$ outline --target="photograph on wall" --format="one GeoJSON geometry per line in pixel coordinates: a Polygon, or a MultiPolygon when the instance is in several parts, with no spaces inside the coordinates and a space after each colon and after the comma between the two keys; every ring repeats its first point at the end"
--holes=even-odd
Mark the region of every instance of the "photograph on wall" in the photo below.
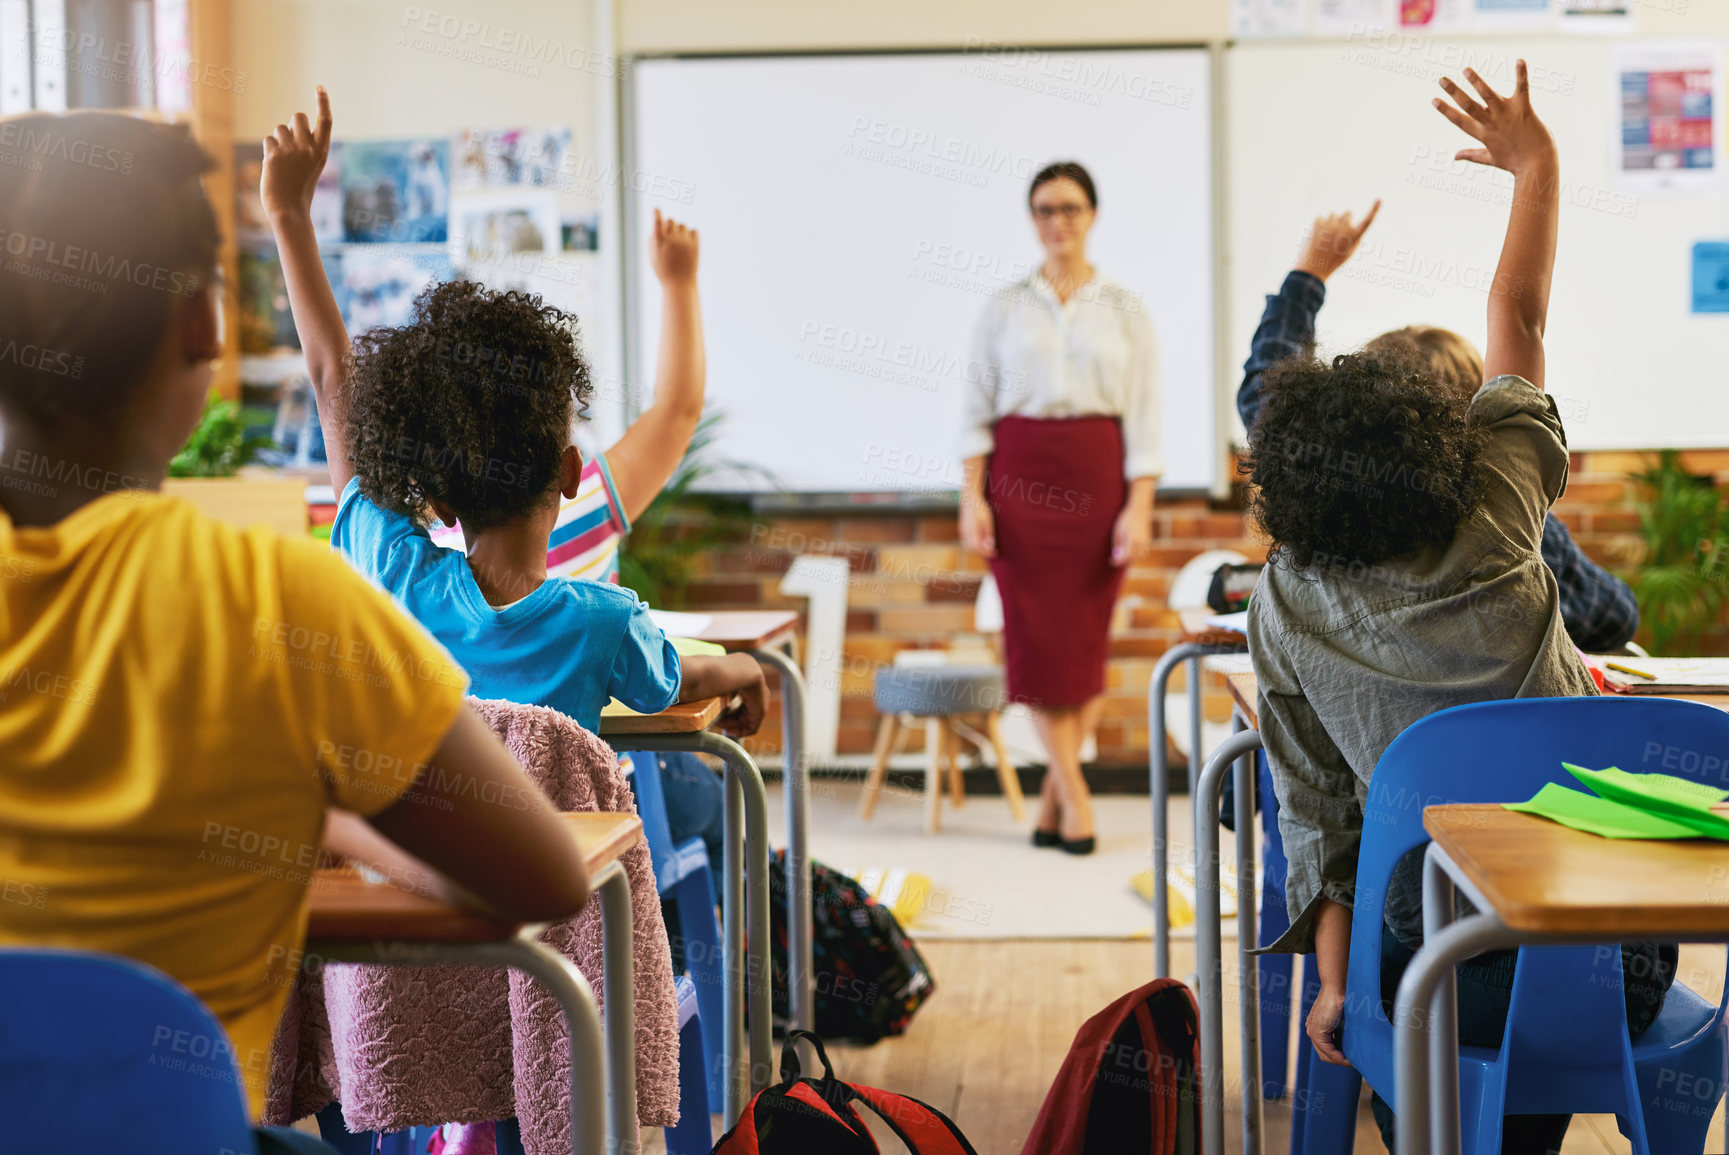
{"type": "Polygon", "coordinates": [[[564,252],[597,252],[599,248],[599,221],[598,214],[589,214],[582,216],[566,216],[561,223],[561,247],[564,252]]]}
{"type": "Polygon", "coordinates": [[[380,326],[397,327],[409,322],[415,297],[430,284],[454,279],[455,273],[446,248],[430,247],[347,248],[340,256],[341,287],[337,300],[350,332],[357,334],[380,326]]]}
{"type": "Polygon", "coordinates": [[[511,186],[558,187],[569,180],[571,133],[569,127],[544,127],[540,128],[465,129],[457,136],[452,188],[459,191],[511,186]]]}
{"type": "Polygon", "coordinates": [[[1715,111],[1721,100],[1721,48],[1713,44],[1631,44],[1617,45],[1613,56],[1614,80],[1620,103],[1613,141],[1612,171],[1617,191],[1631,195],[1704,195],[1719,188],[1722,168],[1722,142],[1716,130],[1715,111]]]}
{"type": "Polygon", "coordinates": [[[561,239],[560,219],[556,195],[549,191],[524,191],[465,195],[457,200],[454,215],[452,254],[457,263],[502,261],[515,254],[558,252],[561,239]]]}
{"type": "Polygon", "coordinates": [[[449,186],[449,141],[420,139],[404,141],[349,142],[344,145],[341,176],[343,233],[346,241],[366,243],[445,243],[448,238],[449,186]]]}
{"type": "MultiPolygon", "coordinates": [[[[243,245],[255,243],[273,244],[274,240],[263,207],[260,189],[263,155],[262,140],[253,142],[237,142],[234,146],[235,228],[237,240],[243,245]]],[[[311,208],[312,223],[320,246],[340,243],[344,240],[340,180],[342,149],[339,142],[332,144],[330,154],[315,190],[311,208]]]]}

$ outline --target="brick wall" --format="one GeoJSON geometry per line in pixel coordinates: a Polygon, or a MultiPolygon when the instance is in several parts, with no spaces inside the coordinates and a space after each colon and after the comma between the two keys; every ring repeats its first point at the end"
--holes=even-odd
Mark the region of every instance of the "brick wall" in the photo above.
{"type": "MultiPolygon", "coordinates": [[[[781,599],[777,591],[782,576],[797,553],[847,557],[851,566],[838,751],[843,755],[869,753],[878,719],[871,700],[871,673],[903,649],[944,648],[972,629],[972,606],[985,566],[959,546],[955,516],[865,510],[839,515],[759,519],[746,540],[706,556],[685,601],[691,609],[803,608],[802,600],[781,599]]],[[[1156,511],[1152,550],[1128,573],[1112,632],[1105,704],[1099,735],[1099,762],[1111,764],[1144,763],[1147,756],[1146,693],[1155,660],[1179,638],[1180,626],[1164,601],[1181,566],[1204,550],[1229,549],[1262,561],[1266,548],[1248,532],[1239,498],[1219,504],[1198,498],[1160,502],[1156,511]]],[[[1634,488],[1625,475],[1648,464],[1646,453],[1574,453],[1569,491],[1555,509],[1587,554],[1613,571],[1626,571],[1641,554],[1634,488]]],[[[1729,450],[1688,452],[1683,459],[1689,468],[1729,484],[1729,450]]],[[[1217,721],[1228,717],[1229,705],[1221,683],[1207,687],[1207,713],[1217,721]]],[[[778,712],[753,742],[753,751],[774,754],[778,745],[778,712]]]]}

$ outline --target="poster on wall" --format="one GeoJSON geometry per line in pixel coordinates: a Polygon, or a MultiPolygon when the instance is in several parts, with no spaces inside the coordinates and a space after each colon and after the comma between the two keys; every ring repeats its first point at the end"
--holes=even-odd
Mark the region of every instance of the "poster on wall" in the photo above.
{"type": "Polygon", "coordinates": [[[1692,256],[1692,313],[1729,313],[1729,242],[1715,242],[1701,241],[1694,244],[1692,256]]]}
{"type": "Polygon", "coordinates": [[[1561,0],[1557,18],[1560,31],[1568,33],[1630,35],[1636,31],[1635,13],[1638,0],[1561,0]]]}
{"type": "Polygon", "coordinates": [[[571,130],[567,127],[466,129],[457,135],[452,186],[457,191],[524,185],[555,188],[569,182],[571,174],[571,130]]]}
{"type": "Polygon", "coordinates": [[[1474,0],[1476,30],[1486,32],[1499,32],[1547,30],[1553,26],[1553,6],[1550,0],[1474,0]]]}
{"type": "MultiPolygon", "coordinates": [[[[333,281],[340,310],[351,333],[357,334],[381,326],[397,327],[406,324],[412,316],[414,298],[432,283],[453,280],[456,272],[444,247],[420,246],[348,246],[339,256],[340,282],[333,281]]],[[[326,261],[327,272],[334,262],[326,261]]]]}
{"type": "Polygon", "coordinates": [[[1348,36],[1372,29],[1385,29],[1392,26],[1395,10],[1395,0],[1315,0],[1314,33],[1320,36],[1348,36]]]}
{"type": "Polygon", "coordinates": [[[1242,37],[1302,36],[1306,30],[1306,20],[1302,0],[1233,0],[1232,13],[1232,34],[1242,37]]]}
{"type": "Polygon", "coordinates": [[[1473,8],[1474,0],[1399,0],[1399,24],[1402,29],[1437,32],[1462,30],[1468,27],[1473,8]]]}
{"type": "MultiPolygon", "coordinates": [[[[249,143],[237,142],[234,146],[235,227],[237,239],[243,244],[274,245],[274,239],[264,212],[260,190],[263,155],[262,140],[249,143]]],[[[311,207],[312,224],[320,247],[343,242],[341,182],[342,148],[340,143],[333,143],[325,167],[318,180],[311,207]]]]}
{"type": "Polygon", "coordinates": [[[1715,43],[1693,44],[1626,44],[1617,46],[1613,54],[1614,86],[1620,102],[1612,140],[1612,171],[1617,191],[1630,195],[1709,195],[1721,186],[1723,143],[1716,127],[1715,112],[1722,98],[1722,51],[1715,43]]]}
{"type": "Polygon", "coordinates": [[[398,141],[349,142],[344,145],[340,177],[344,239],[360,243],[444,243],[448,240],[449,142],[442,138],[398,141]]]}

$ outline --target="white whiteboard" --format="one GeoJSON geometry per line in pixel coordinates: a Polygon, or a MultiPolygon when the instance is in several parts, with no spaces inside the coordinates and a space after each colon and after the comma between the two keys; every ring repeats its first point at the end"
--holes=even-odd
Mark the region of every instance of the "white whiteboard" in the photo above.
{"type": "MultiPolygon", "coordinates": [[[[646,251],[654,207],[698,226],[710,399],[725,419],[713,457],[766,467],[780,486],[795,492],[949,491],[960,487],[959,439],[973,328],[991,293],[1028,275],[1043,258],[1025,205],[1030,176],[1051,160],[1078,159],[1098,183],[1101,210],[1088,249],[1094,265],[1144,298],[1161,343],[1166,487],[1211,487],[1223,456],[1217,424],[1209,57],[1201,50],[1135,50],[1005,56],[993,53],[673,59],[645,61],[634,69],[634,152],[626,182],[637,200],[638,251],[646,251]]],[[[630,291],[638,377],[651,373],[659,321],[659,289],[646,265],[630,291]]],[[[743,477],[738,488],[768,488],[743,477]]]]}
{"type": "MultiPolygon", "coordinates": [[[[1718,446],[1729,429],[1729,390],[1724,387],[1729,317],[1691,314],[1691,246],[1698,240],[1725,236],[1725,195],[1619,198],[1609,168],[1620,97],[1611,72],[1612,42],[1590,39],[1430,41],[1413,47],[1408,43],[1389,49],[1358,44],[1238,46],[1228,57],[1230,317],[1231,346],[1244,356],[1266,294],[1274,291],[1297,254],[1299,239],[1313,217],[1325,211],[1363,211],[1379,196],[1384,208],[1353,261],[1332,278],[1317,335],[1324,352],[1342,352],[1387,329],[1417,322],[1454,328],[1482,347],[1488,288],[1508,218],[1506,174],[1452,161],[1453,152],[1472,143],[1430,106],[1439,75],[1469,62],[1502,92],[1510,90],[1513,61],[1523,55],[1533,66],[1533,103],[1557,139],[1563,176],[1559,246],[1546,341],[1548,391],[1556,395],[1573,449],[1718,446]]],[[[1716,132],[1722,137],[1725,113],[1718,107],[1716,132]]]]}

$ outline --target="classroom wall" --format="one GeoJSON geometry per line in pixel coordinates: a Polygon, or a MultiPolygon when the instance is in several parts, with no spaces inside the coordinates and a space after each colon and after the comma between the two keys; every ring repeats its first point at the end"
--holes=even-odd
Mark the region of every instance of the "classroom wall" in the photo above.
{"type": "Polygon", "coordinates": [[[333,95],[339,137],[382,138],[448,133],[463,127],[539,123],[570,124],[576,147],[593,149],[597,85],[612,65],[608,49],[595,45],[591,0],[440,0],[419,4],[361,0],[239,0],[233,5],[235,51],[249,79],[235,101],[236,131],[241,136],[262,136],[292,111],[310,106],[314,84],[324,83],[333,95]],[[484,46],[528,40],[554,42],[578,51],[558,53],[567,63],[549,63],[546,54],[484,46]],[[467,34],[450,19],[474,24],[467,34]]]}
{"type": "MultiPolygon", "coordinates": [[[[1233,0],[1092,0],[1058,5],[1038,0],[949,0],[935,5],[917,0],[883,0],[867,6],[808,0],[620,0],[619,36],[621,49],[630,53],[836,51],[905,48],[955,48],[982,41],[1019,45],[1089,45],[1193,43],[1229,40],[1233,0]]],[[[1640,35],[1681,36],[1729,31],[1729,0],[1636,0],[1640,35]]]]}
{"type": "MultiPolygon", "coordinates": [[[[572,152],[559,205],[564,212],[601,212],[601,251],[597,259],[582,258],[578,274],[599,279],[598,301],[611,300],[605,280],[616,274],[618,231],[613,208],[600,192],[618,171],[604,130],[613,123],[609,100],[617,63],[609,37],[597,31],[593,0],[430,0],[417,4],[378,0],[233,0],[233,55],[245,77],[233,100],[236,140],[260,139],[294,112],[314,107],[314,85],[324,84],[332,97],[336,139],[398,139],[420,136],[447,137],[463,128],[564,125],[572,130],[572,152]]],[[[622,338],[617,317],[604,305],[582,316],[584,338],[599,390],[593,410],[597,435],[608,442],[622,432],[627,389],[621,381],[622,338]]]]}
{"type": "Polygon", "coordinates": [[[639,53],[772,51],[960,47],[982,40],[1028,45],[1195,43],[1224,38],[1229,24],[1229,0],[1103,0],[1058,4],[1043,0],[883,0],[862,6],[823,0],[620,0],[619,40],[624,51],[639,53]]]}

